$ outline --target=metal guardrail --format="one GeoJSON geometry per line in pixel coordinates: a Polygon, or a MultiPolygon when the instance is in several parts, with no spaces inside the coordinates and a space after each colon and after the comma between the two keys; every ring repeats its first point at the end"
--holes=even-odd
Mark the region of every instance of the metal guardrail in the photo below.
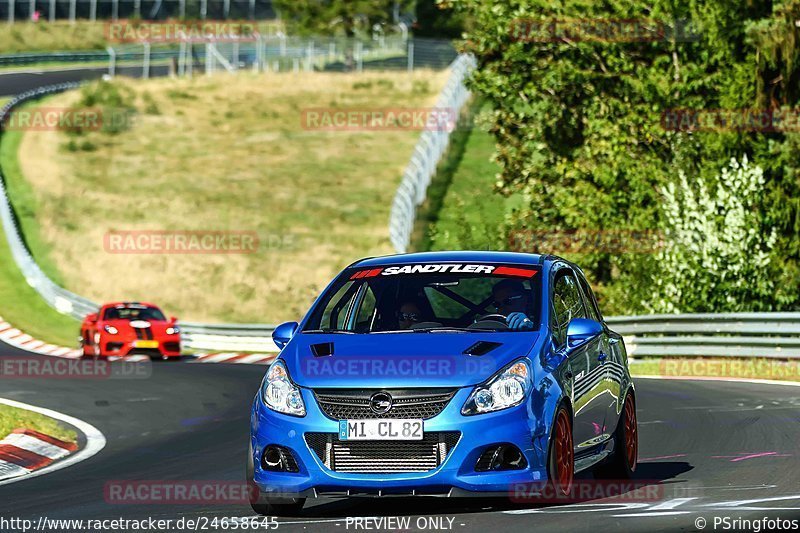
{"type": "MultiPolygon", "coordinates": [[[[391,243],[398,253],[405,253],[410,243],[416,217],[416,208],[425,201],[427,189],[436,170],[438,164],[447,148],[451,131],[447,128],[436,127],[425,130],[417,143],[410,161],[404,172],[402,180],[394,198],[390,214],[389,229],[391,243]]],[[[462,108],[470,96],[470,92],[466,87],[464,82],[477,63],[473,56],[461,54],[451,65],[451,74],[435,106],[438,110],[446,110],[456,121],[462,108]]]]}
{"type": "Polygon", "coordinates": [[[761,357],[786,359],[800,357],[800,313],[729,313],[717,314],[652,315],[608,317],[607,322],[612,329],[624,336],[628,353],[633,357],[693,356],[704,357],[761,357]]]}

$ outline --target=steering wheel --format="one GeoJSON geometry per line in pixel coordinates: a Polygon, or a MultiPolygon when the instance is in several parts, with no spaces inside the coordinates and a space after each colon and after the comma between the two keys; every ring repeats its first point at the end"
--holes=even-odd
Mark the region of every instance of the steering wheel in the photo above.
{"type": "Polygon", "coordinates": [[[497,313],[488,314],[478,317],[474,322],[489,321],[501,322],[507,326],[507,316],[497,313]]]}
{"type": "Polygon", "coordinates": [[[498,313],[493,313],[478,317],[467,329],[477,329],[475,330],[494,328],[501,328],[505,330],[509,329],[506,316],[498,313]]]}

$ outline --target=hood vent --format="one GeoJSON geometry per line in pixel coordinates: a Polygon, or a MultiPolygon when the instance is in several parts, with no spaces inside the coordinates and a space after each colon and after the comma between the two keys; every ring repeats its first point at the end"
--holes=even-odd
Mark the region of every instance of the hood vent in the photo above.
{"type": "Polygon", "coordinates": [[[486,354],[502,345],[502,343],[487,341],[478,341],[463,351],[463,355],[481,356],[486,354]]]}
{"type": "Polygon", "coordinates": [[[310,345],[310,349],[315,357],[324,357],[333,355],[334,351],[334,346],[333,342],[327,342],[323,343],[319,343],[310,345]]]}

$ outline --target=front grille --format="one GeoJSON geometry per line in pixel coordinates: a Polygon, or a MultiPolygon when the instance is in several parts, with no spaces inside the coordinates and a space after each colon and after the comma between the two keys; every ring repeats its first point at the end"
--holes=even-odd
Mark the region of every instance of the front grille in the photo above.
{"type": "Polygon", "coordinates": [[[305,441],[327,468],[337,472],[370,473],[426,472],[434,469],[441,465],[449,453],[459,440],[461,433],[457,431],[425,433],[422,440],[412,441],[340,441],[337,433],[305,433],[305,441]]]}
{"type": "Polygon", "coordinates": [[[452,389],[391,389],[383,392],[388,392],[392,398],[392,408],[385,413],[375,413],[370,407],[370,397],[379,390],[347,389],[319,389],[314,392],[318,404],[325,415],[335,420],[402,418],[403,419],[429,419],[439,414],[447,405],[452,398],[456,391],[452,389]]]}

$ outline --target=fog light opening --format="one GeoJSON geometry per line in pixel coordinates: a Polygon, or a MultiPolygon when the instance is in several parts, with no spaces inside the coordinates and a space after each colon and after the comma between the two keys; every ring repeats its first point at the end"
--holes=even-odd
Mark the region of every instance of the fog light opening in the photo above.
{"type": "Polygon", "coordinates": [[[479,472],[491,471],[516,470],[524,469],[527,465],[527,461],[521,451],[516,446],[509,444],[500,444],[488,447],[481,455],[475,465],[475,470],[479,472]]]}
{"type": "Polygon", "coordinates": [[[262,453],[261,464],[263,469],[269,471],[295,472],[299,471],[296,460],[290,451],[281,447],[272,445],[266,447],[262,453]]]}

